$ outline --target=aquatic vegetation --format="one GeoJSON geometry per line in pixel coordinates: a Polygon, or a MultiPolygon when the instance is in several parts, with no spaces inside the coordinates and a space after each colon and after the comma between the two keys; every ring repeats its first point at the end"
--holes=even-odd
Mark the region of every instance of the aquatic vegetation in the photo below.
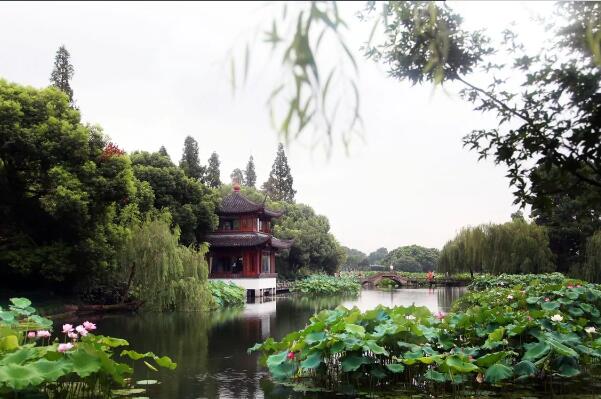
{"type": "Polygon", "coordinates": [[[64,324],[60,333],[52,335],[52,321],[38,315],[27,298],[12,298],[7,309],[0,307],[0,394],[20,392],[41,392],[50,397],[78,398],[83,397],[112,397],[115,387],[125,391],[145,392],[140,388],[132,388],[129,378],[133,375],[133,366],[116,360],[117,355],[135,361],[141,360],[145,367],[156,372],[158,367],[176,369],[176,364],[167,356],[160,357],[151,352],[141,353],[126,348],[130,345],[126,340],[95,334],[96,324],[87,321],[75,327],[71,324],[64,324]]]}
{"type": "Polygon", "coordinates": [[[473,282],[467,287],[471,290],[484,290],[495,287],[511,287],[519,285],[525,286],[535,284],[560,284],[565,283],[569,285],[583,284],[583,280],[571,279],[567,279],[562,273],[554,272],[556,273],[536,274],[503,274],[495,276],[488,274],[481,274],[474,277],[473,282]]]}
{"type": "Polygon", "coordinates": [[[263,352],[263,360],[275,378],[338,391],[350,385],[360,390],[366,386],[385,389],[399,383],[410,384],[426,390],[441,384],[479,384],[493,385],[530,379],[569,378],[586,373],[601,357],[601,337],[597,336],[601,321],[601,287],[551,275],[535,281],[529,276],[512,277],[512,286],[492,286],[483,291],[472,291],[457,301],[452,312],[432,314],[426,307],[378,307],[362,314],[357,308],[325,310],[313,316],[305,328],[287,335],[279,342],[270,338],[248,350],[263,352]]]}
{"type": "Polygon", "coordinates": [[[305,294],[327,295],[338,294],[358,294],[362,288],[356,278],[345,276],[333,276],[321,274],[316,274],[294,282],[290,286],[290,291],[305,294]]]}
{"type": "Polygon", "coordinates": [[[246,291],[244,288],[232,283],[227,283],[217,280],[209,280],[209,286],[214,302],[218,307],[237,306],[241,306],[245,304],[246,300],[246,291]]]}

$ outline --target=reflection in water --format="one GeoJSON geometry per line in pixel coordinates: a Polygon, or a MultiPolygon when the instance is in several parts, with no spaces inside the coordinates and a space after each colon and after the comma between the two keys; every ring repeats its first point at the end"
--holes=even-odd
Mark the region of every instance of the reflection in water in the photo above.
{"type": "MultiPolygon", "coordinates": [[[[244,308],[208,313],[152,313],[115,315],[98,320],[100,333],[126,338],[139,352],[153,351],[158,354],[168,354],[179,364],[174,372],[161,371],[159,378],[163,383],[149,391],[149,396],[156,399],[217,398],[272,398],[305,397],[301,394],[291,394],[289,390],[270,382],[267,370],[258,365],[258,354],[248,355],[246,349],[270,336],[279,339],[290,332],[302,328],[313,314],[323,309],[336,307],[341,304],[346,307],[356,306],[363,311],[371,309],[380,304],[386,306],[407,305],[426,306],[433,311],[449,309],[452,301],[463,293],[464,288],[451,287],[431,289],[404,289],[387,291],[375,290],[363,290],[358,298],[352,299],[341,297],[287,297],[263,300],[247,304],[244,308]]],[[[151,378],[151,374],[140,368],[135,371],[138,379],[151,378]]]]}

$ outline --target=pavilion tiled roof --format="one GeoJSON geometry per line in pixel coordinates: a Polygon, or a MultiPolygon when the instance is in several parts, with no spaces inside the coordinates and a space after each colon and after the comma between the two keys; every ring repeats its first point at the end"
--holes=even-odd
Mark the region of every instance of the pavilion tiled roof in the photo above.
{"type": "Polygon", "coordinates": [[[259,204],[252,201],[241,195],[239,191],[234,191],[223,199],[218,208],[218,213],[222,215],[228,215],[250,213],[259,212],[271,217],[278,217],[282,216],[283,212],[266,209],[264,204],[259,204]]]}
{"type": "Polygon", "coordinates": [[[292,245],[294,240],[283,240],[272,237],[271,241],[271,245],[275,248],[282,249],[289,249],[292,245]]]}
{"type": "Polygon", "coordinates": [[[210,234],[206,237],[206,241],[213,247],[217,248],[222,247],[251,247],[270,243],[274,248],[283,249],[291,248],[292,240],[281,240],[264,233],[256,232],[221,232],[214,234],[210,234]]]}

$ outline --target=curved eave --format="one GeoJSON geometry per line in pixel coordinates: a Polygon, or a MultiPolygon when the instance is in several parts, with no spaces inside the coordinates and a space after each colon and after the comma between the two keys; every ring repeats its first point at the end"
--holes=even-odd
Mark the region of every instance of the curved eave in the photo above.
{"type": "Polygon", "coordinates": [[[271,244],[274,248],[281,249],[289,249],[293,244],[294,240],[283,240],[273,237],[271,240],[271,244]]]}

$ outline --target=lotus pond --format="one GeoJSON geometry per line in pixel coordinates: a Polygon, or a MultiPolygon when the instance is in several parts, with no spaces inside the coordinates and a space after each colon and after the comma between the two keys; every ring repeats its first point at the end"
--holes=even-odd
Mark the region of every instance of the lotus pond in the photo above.
{"type": "MultiPolygon", "coordinates": [[[[270,337],[280,340],[290,333],[304,328],[313,315],[325,309],[333,310],[340,305],[350,308],[356,306],[360,312],[370,311],[381,305],[388,307],[399,306],[425,306],[432,314],[441,311],[450,312],[453,305],[460,306],[457,300],[466,292],[464,287],[440,287],[432,289],[363,290],[357,298],[335,296],[321,297],[291,296],[247,304],[240,309],[224,309],[206,314],[200,313],[151,313],[108,315],[89,319],[97,325],[97,333],[126,339],[140,352],[150,351],[169,355],[179,366],[174,370],[161,370],[157,373],[150,373],[143,368],[135,368],[134,380],[158,379],[162,383],[148,387],[144,395],[153,399],[232,398],[329,398],[335,395],[328,392],[302,392],[308,387],[300,384],[277,383],[268,369],[260,364],[259,353],[246,353],[249,347],[270,337]]],[[[560,378],[544,385],[524,384],[503,390],[482,388],[477,391],[467,389],[442,388],[434,393],[436,397],[533,397],[544,398],[552,396],[570,398],[593,397],[601,390],[601,382],[589,377],[577,378],[567,383],[560,378]]],[[[410,384],[387,391],[372,392],[370,397],[393,398],[429,398],[433,395],[410,384]]],[[[355,398],[355,394],[334,397],[355,398]]]]}

